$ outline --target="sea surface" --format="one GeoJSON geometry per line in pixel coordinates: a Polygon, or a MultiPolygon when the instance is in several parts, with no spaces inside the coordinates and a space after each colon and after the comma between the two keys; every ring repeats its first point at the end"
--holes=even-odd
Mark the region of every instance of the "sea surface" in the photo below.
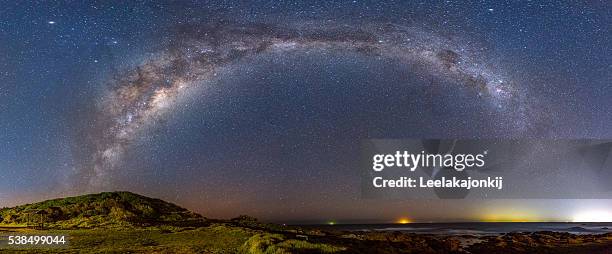
{"type": "Polygon", "coordinates": [[[566,232],[574,234],[600,234],[612,232],[612,223],[539,223],[531,222],[529,223],[420,223],[398,224],[346,224],[310,226],[305,227],[328,229],[333,229],[351,231],[397,231],[409,233],[430,234],[455,235],[493,235],[514,232],[530,232],[543,231],[566,232]]]}

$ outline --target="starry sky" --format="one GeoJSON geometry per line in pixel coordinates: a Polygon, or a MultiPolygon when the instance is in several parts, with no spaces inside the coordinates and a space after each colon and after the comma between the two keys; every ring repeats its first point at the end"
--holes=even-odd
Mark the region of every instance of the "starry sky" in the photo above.
{"type": "Polygon", "coordinates": [[[243,213],[274,222],[387,222],[406,217],[414,221],[549,220],[566,221],[583,212],[593,210],[612,211],[612,200],[370,200],[361,198],[359,170],[359,143],[368,138],[612,138],[612,44],[612,6],[606,1],[565,2],[551,1],[415,1],[407,2],[351,1],[260,1],[253,3],[237,1],[149,2],[133,1],[67,2],[57,1],[30,2],[4,1],[0,10],[0,206],[8,206],[68,195],[117,190],[127,190],[168,200],[212,218],[229,218],[243,213]]]}

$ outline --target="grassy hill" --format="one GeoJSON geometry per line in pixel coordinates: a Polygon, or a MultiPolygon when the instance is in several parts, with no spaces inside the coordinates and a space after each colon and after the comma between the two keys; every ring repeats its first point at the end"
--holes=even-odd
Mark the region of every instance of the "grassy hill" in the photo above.
{"type": "Polygon", "coordinates": [[[159,199],[155,199],[128,192],[106,192],[102,193],[56,199],[30,204],[22,205],[11,208],[4,208],[0,210],[0,225],[29,226],[37,225],[42,219],[45,227],[58,228],[82,228],[105,227],[119,227],[166,224],[178,224],[188,222],[200,222],[205,221],[203,217],[186,209],[159,199]]]}
{"type": "Polygon", "coordinates": [[[254,217],[242,216],[229,220],[210,220],[174,204],[128,192],[107,192],[103,193],[56,199],[13,207],[0,209],[0,240],[10,235],[37,235],[56,234],[68,236],[69,245],[65,248],[49,247],[45,245],[30,245],[26,247],[14,247],[0,244],[0,253],[251,253],[255,254],[272,253],[330,253],[344,251],[344,247],[319,242],[310,242],[305,235],[297,237],[297,231],[289,231],[283,226],[258,222],[254,217]],[[39,227],[40,219],[44,220],[44,227],[39,227]]]}

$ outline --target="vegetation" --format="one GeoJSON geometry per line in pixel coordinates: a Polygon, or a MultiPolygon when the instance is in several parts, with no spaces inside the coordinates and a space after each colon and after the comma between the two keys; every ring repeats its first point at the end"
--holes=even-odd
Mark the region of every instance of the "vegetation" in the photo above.
{"type": "Polygon", "coordinates": [[[288,239],[283,235],[279,234],[268,234],[259,234],[255,235],[245,242],[241,249],[241,252],[252,254],[273,254],[296,253],[300,252],[309,253],[332,253],[346,250],[346,248],[333,246],[328,244],[318,243],[312,243],[304,240],[288,239]]]}
{"type": "Polygon", "coordinates": [[[68,236],[69,248],[51,248],[37,247],[22,249],[0,247],[1,253],[178,253],[330,253],[339,251],[343,248],[321,243],[313,243],[303,239],[297,239],[294,233],[288,231],[279,225],[258,222],[255,218],[244,215],[227,221],[219,220],[208,220],[197,214],[175,205],[158,199],[154,199],[128,192],[106,192],[102,193],[51,200],[9,208],[0,208],[0,236],[31,234],[35,235],[56,234],[68,236]],[[45,223],[44,229],[38,227],[41,220],[45,223]]]}
{"type": "Polygon", "coordinates": [[[0,210],[0,226],[12,225],[31,226],[43,223],[47,227],[60,229],[75,228],[88,228],[111,227],[123,228],[128,227],[178,223],[204,221],[203,217],[176,205],[157,199],[150,198],[129,192],[105,192],[103,193],[49,200],[32,204],[28,204],[10,208],[4,208],[0,210]]]}
{"type": "MultiPolygon", "coordinates": [[[[35,231],[22,231],[23,234],[57,234],[68,235],[68,248],[30,248],[26,250],[14,249],[0,249],[0,253],[119,253],[237,253],[242,244],[254,234],[245,229],[215,224],[206,227],[190,228],[167,226],[140,228],[118,229],[93,229],[55,230],[35,231]]],[[[6,232],[0,232],[0,235],[15,234],[6,232]]]]}

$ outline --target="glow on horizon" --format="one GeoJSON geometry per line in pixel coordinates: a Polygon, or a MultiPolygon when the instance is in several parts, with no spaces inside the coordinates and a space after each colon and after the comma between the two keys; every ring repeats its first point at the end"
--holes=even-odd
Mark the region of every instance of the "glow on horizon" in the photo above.
{"type": "Polygon", "coordinates": [[[595,210],[591,211],[584,211],[579,213],[574,216],[573,221],[574,222],[612,222],[612,213],[606,211],[598,210],[595,210]]]}
{"type": "Polygon", "coordinates": [[[479,220],[485,222],[543,222],[542,218],[533,213],[524,211],[521,212],[517,211],[508,211],[506,212],[489,213],[482,216],[479,220]]]}
{"type": "Polygon", "coordinates": [[[396,222],[398,224],[407,224],[412,222],[411,220],[405,217],[401,217],[403,218],[399,218],[396,222]]]}

